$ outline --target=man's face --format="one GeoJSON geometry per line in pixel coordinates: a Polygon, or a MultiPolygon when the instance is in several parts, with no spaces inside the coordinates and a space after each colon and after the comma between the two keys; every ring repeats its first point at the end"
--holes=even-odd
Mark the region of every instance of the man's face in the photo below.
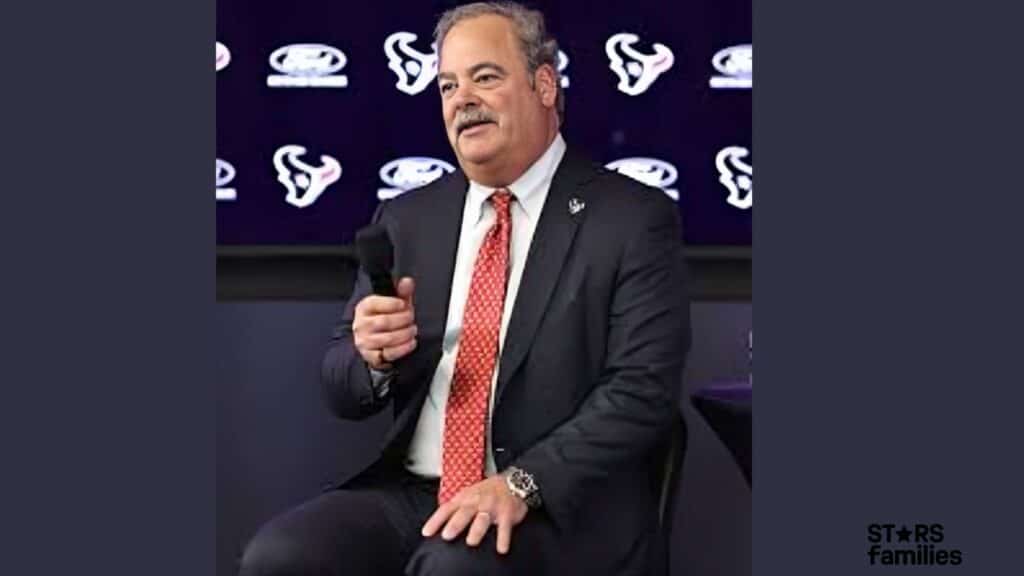
{"type": "MultiPolygon", "coordinates": [[[[541,91],[532,88],[529,73],[511,22],[502,16],[486,15],[462,21],[451,28],[443,40],[438,80],[446,129],[450,143],[461,163],[476,166],[485,166],[519,160],[521,156],[535,154],[535,149],[544,143],[547,109],[542,102],[541,91]]],[[[553,88],[549,100],[554,104],[553,88]]]]}

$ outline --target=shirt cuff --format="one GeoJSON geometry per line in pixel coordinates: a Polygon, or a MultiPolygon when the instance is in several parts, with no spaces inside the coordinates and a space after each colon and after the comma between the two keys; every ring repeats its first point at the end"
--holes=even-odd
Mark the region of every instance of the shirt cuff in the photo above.
{"type": "Polygon", "coordinates": [[[390,390],[390,385],[393,380],[396,373],[394,369],[378,370],[372,368],[368,367],[371,378],[371,386],[374,392],[375,397],[380,400],[386,397],[390,390]]]}

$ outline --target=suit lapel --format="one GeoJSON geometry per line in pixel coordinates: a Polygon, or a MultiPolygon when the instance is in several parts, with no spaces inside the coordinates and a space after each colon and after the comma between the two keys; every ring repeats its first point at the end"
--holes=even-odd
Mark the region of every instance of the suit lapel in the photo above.
{"type": "Polygon", "coordinates": [[[416,251],[416,288],[414,299],[417,321],[420,330],[418,347],[404,364],[413,371],[408,380],[417,384],[386,436],[381,446],[386,447],[402,432],[410,433],[429,389],[433,373],[442,355],[442,348],[454,268],[468,183],[459,170],[438,183],[438,188],[423,196],[423,206],[417,206],[417,210],[422,210],[422,217],[413,222],[408,228],[414,231],[412,238],[416,251]]]}
{"type": "Polygon", "coordinates": [[[437,340],[428,343],[439,347],[443,338],[448,311],[452,280],[468,183],[461,172],[455,172],[436,192],[430,195],[421,221],[423,225],[416,227],[419,232],[416,240],[420,263],[417,267],[422,271],[416,279],[417,286],[414,300],[418,317],[428,319],[430,326],[421,326],[426,337],[437,340]]]}
{"type": "Polygon", "coordinates": [[[589,161],[568,148],[554,176],[531,243],[500,358],[495,404],[500,400],[503,390],[527,354],[558,280],[564,261],[570,250],[578,225],[586,212],[580,208],[580,202],[585,207],[585,196],[582,185],[594,177],[596,172],[589,161]],[[570,202],[575,206],[570,211],[570,202]]]}

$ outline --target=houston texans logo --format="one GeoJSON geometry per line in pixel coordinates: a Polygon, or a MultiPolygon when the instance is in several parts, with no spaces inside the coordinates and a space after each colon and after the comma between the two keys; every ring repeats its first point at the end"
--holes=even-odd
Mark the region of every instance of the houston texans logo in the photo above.
{"type": "Polygon", "coordinates": [[[569,59],[565,51],[559,50],[557,54],[557,68],[560,79],[561,88],[568,88],[570,84],[570,78],[565,74],[569,63],[569,59]]]}
{"type": "Polygon", "coordinates": [[[610,61],[610,68],[619,78],[618,89],[627,95],[635,96],[645,92],[658,77],[672,66],[674,62],[673,52],[665,45],[658,43],[653,44],[654,53],[647,55],[632,47],[640,39],[637,35],[629,33],[620,33],[612,36],[607,40],[605,47],[606,53],[610,61]]]}
{"type": "Polygon", "coordinates": [[[437,63],[436,44],[431,44],[431,53],[424,53],[417,50],[410,45],[418,38],[415,34],[403,31],[394,33],[387,37],[384,44],[384,49],[388,59],[388,67],[399,77],[395,87],[408,95],[414,95],[423,91],[433,80],[437,73],[437,63]]]}
{"type": "Polygon", "coordinates": [[[568,207],[569,213],[573,216],[581,212],[585,209],[585,202],[577,197],[573,197],[569,199],[568,207]]]}
{"type": "Polygon", "coordinates": [[[751,209],[753,200],[752,164],[741,160],[750,155],[749,150],[743,147],[735,146],[730,146],[723,149],[717,154],[715,162],[720,175],[718,180],[729,192],[727,199],[728,203],[740,209],[751,209]]]}
{"type": "Polygon", "coordinates": [[[296,145],[286,145],[278,149],[275,153],[273,159],[274,166],[277,171],[277,180],[287,189],[286,202],[298,208],[304,208],[310,206],[317,200],[327,187],[335,182],[340,178],[342,171],[341,165],[335,158],[325,155],[320,156],[321,166],[313,166],[299,159],[307,152],[304,147],[296,145]]]}

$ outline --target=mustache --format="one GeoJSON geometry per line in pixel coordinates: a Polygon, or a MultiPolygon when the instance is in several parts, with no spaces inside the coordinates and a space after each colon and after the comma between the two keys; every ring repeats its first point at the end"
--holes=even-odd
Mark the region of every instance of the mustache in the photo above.
{"type": "Polygon", "coordinates": [[[481,109],[475,108],[459,113],[455,120],[456,133],[460,133],[465,129],[483,123],[496,121],[490,113],[481,109]]]}

